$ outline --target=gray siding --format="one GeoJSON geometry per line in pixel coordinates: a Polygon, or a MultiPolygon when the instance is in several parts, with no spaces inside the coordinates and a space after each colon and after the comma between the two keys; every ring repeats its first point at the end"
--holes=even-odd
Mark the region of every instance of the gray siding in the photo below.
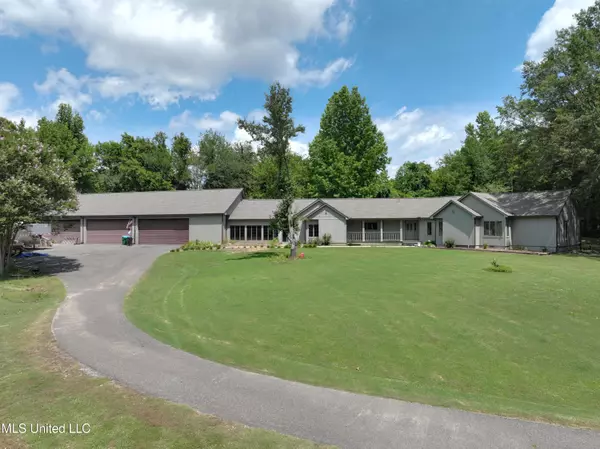
{"type": "Polygon", "coordinates": [[[321,238],[326,234],[330,234],[332,238],[331,242],[338,244],[346,243],[347,239],[347,227],[345,218],[334,212],[330,208],[325,207],[310,217],[310,220],[317,220],[319,223],[319,233],[321,238]]]}
{"type": "Polygon", "coordinates": [[[558,250],[567,250],[577,248],[580,244],[580,225],[576,210],[572,201],[569,199],[561,211],[557,223],[557,238],[558,250]]]}
{"type": "Polygon", "coordinates": [[[434,242],[436,241],[436,223],[434,219],[423,219],[419,221],[419,241],[424,242],[430,240],[434,242]],[[427,234],[427,223],[432,223],[432,234],[430,235],[427,234]]]}
{"type": "Polygon", "coordinates": [[[200,215],[189,217],[189,236],[190,240],[209,241],[215,243],[222,243],[225,217],[224,215],[200,215]]]}
{"type": "Polygon", "coordinates": [[[384,233],[398,233],[400,232],[401,224],[400,220],[383,220],[383,227],[384,233]]]}
{"type": "Polygon", "coordinates": [[[461,201],[463,204],[477,212],[483,216],[481,228],[481,243],[486,243],[490,246],[504,247],[507,246],[506,239],[507,232],[506,225],[506,220],[504,215],[472,195],[469,195],[461,201]],[[498,221],[502,222],[503,230],[503,234],[501,237],[491,236],[484,236],[484,221],[498,221]]]}
{"type": "Polygon", "coordinates": [[[444,242],[448,239],[452,238],[457,246],[475,246],[475,228],[473,216],[455,204],[451,204],[437,216],[443,220],[443,237],[442,241],[444,242]]]}
{"type": "Polygon", "coordinates": [[[516,217],[512,219],[512,246],[521,246],[531,250],[540,250],[545,249],[551,252],[556,252],[556,237],[557,233],[556,222],[556,217],[516,217]]]}
{"type": "Polygon", "coordinates": [[[347,232],[362,232],[362,220],[348,220],[347,223],[347,232]]]}

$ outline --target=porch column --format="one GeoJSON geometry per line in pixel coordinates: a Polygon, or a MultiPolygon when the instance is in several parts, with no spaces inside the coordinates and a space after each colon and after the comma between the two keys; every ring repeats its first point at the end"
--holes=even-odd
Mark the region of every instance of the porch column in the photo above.
{"type": "Polygon", "coordinates": [[[247,241],[248,241],[248,226],[246,225],[244,226],[245,230],[244,235],[244,240],[247,241]]]}
{"type": "Polygon", "coordinates": [[[138,244],[139,235],[139,231],[138,218],[136,217],[133,218],[132,234],[133,242],[134,244],[138,244]]]}
{"type": "Polygon", "coordinates": [[[362,224],[362,241],[365,242],[365,222],[363,219],[362,224]]]}
{"type": "Polygon", "coordinates": [[[264,226],[262,225],[260,225],[260,229],[261,229],[260,233],[260,237],[261,241],[264,241],[265,240],[264,231],[264,226]]]}
{"type": "Polygon", "coordinates": [[[80,239],[79,237],[80,242],[78,243],[83,243],[84,229],[84,218],[80,218],[80,239]]]}
{"type": "Polygon", "coordinates": [[[380,242],[383,242],[384,240],[384,235],[383,224],[383,220],[380,220],[380,242]]]}
{"type": "Polygon", "coordinates": [[[82,243],[87,243],[87,218],[83,218],[83,222],[82,231],[81,235],[82,243]]]}
{"type": "Polygon", "coordinates": [[[400,241],[404,241],[404,220],[400,220],[400,241]]]}

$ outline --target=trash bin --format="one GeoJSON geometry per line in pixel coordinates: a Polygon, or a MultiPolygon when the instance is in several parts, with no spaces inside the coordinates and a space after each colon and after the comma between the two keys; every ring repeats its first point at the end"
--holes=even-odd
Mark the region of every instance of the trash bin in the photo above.
{"type": "Polygon", "coordinates": [[[125,246],[131,246],[132,244],[132,237],[127,235],[123,235],[125,236],[122,236],[122,245],[125,246]]]}

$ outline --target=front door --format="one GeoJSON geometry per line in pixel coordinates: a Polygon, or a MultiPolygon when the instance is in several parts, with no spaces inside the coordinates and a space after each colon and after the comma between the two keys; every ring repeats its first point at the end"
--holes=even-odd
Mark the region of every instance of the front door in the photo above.
{"type": "Polygon", "coordinates": [[[418,221],[406,221],[405,224],[404,240],[410,241],[414,241],[418,240],[418,221]]]}

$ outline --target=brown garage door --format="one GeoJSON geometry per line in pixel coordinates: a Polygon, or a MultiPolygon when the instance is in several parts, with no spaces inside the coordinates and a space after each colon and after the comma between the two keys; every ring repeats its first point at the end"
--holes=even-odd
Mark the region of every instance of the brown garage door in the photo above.
{"type": "Polygon", "coordinates": [[[127,235],[127,225],[129,221],[128,219],[87,219],[87,236],[86,243],[93,244],[120,244],[122,235],[127,235]]]}
{"type": "Polygon", "coordinates": [[[189,241],[189,220],[187,219],[138,219],[139,237],[139,244],[183,244],[189,241]]]}
{"type": "Polygon", "coordinates": [[[54,223],[52,227],[52,240],[57,243],[69,243],[73,244],[80,243],[80,220],[67,220],[54,223]]]}

